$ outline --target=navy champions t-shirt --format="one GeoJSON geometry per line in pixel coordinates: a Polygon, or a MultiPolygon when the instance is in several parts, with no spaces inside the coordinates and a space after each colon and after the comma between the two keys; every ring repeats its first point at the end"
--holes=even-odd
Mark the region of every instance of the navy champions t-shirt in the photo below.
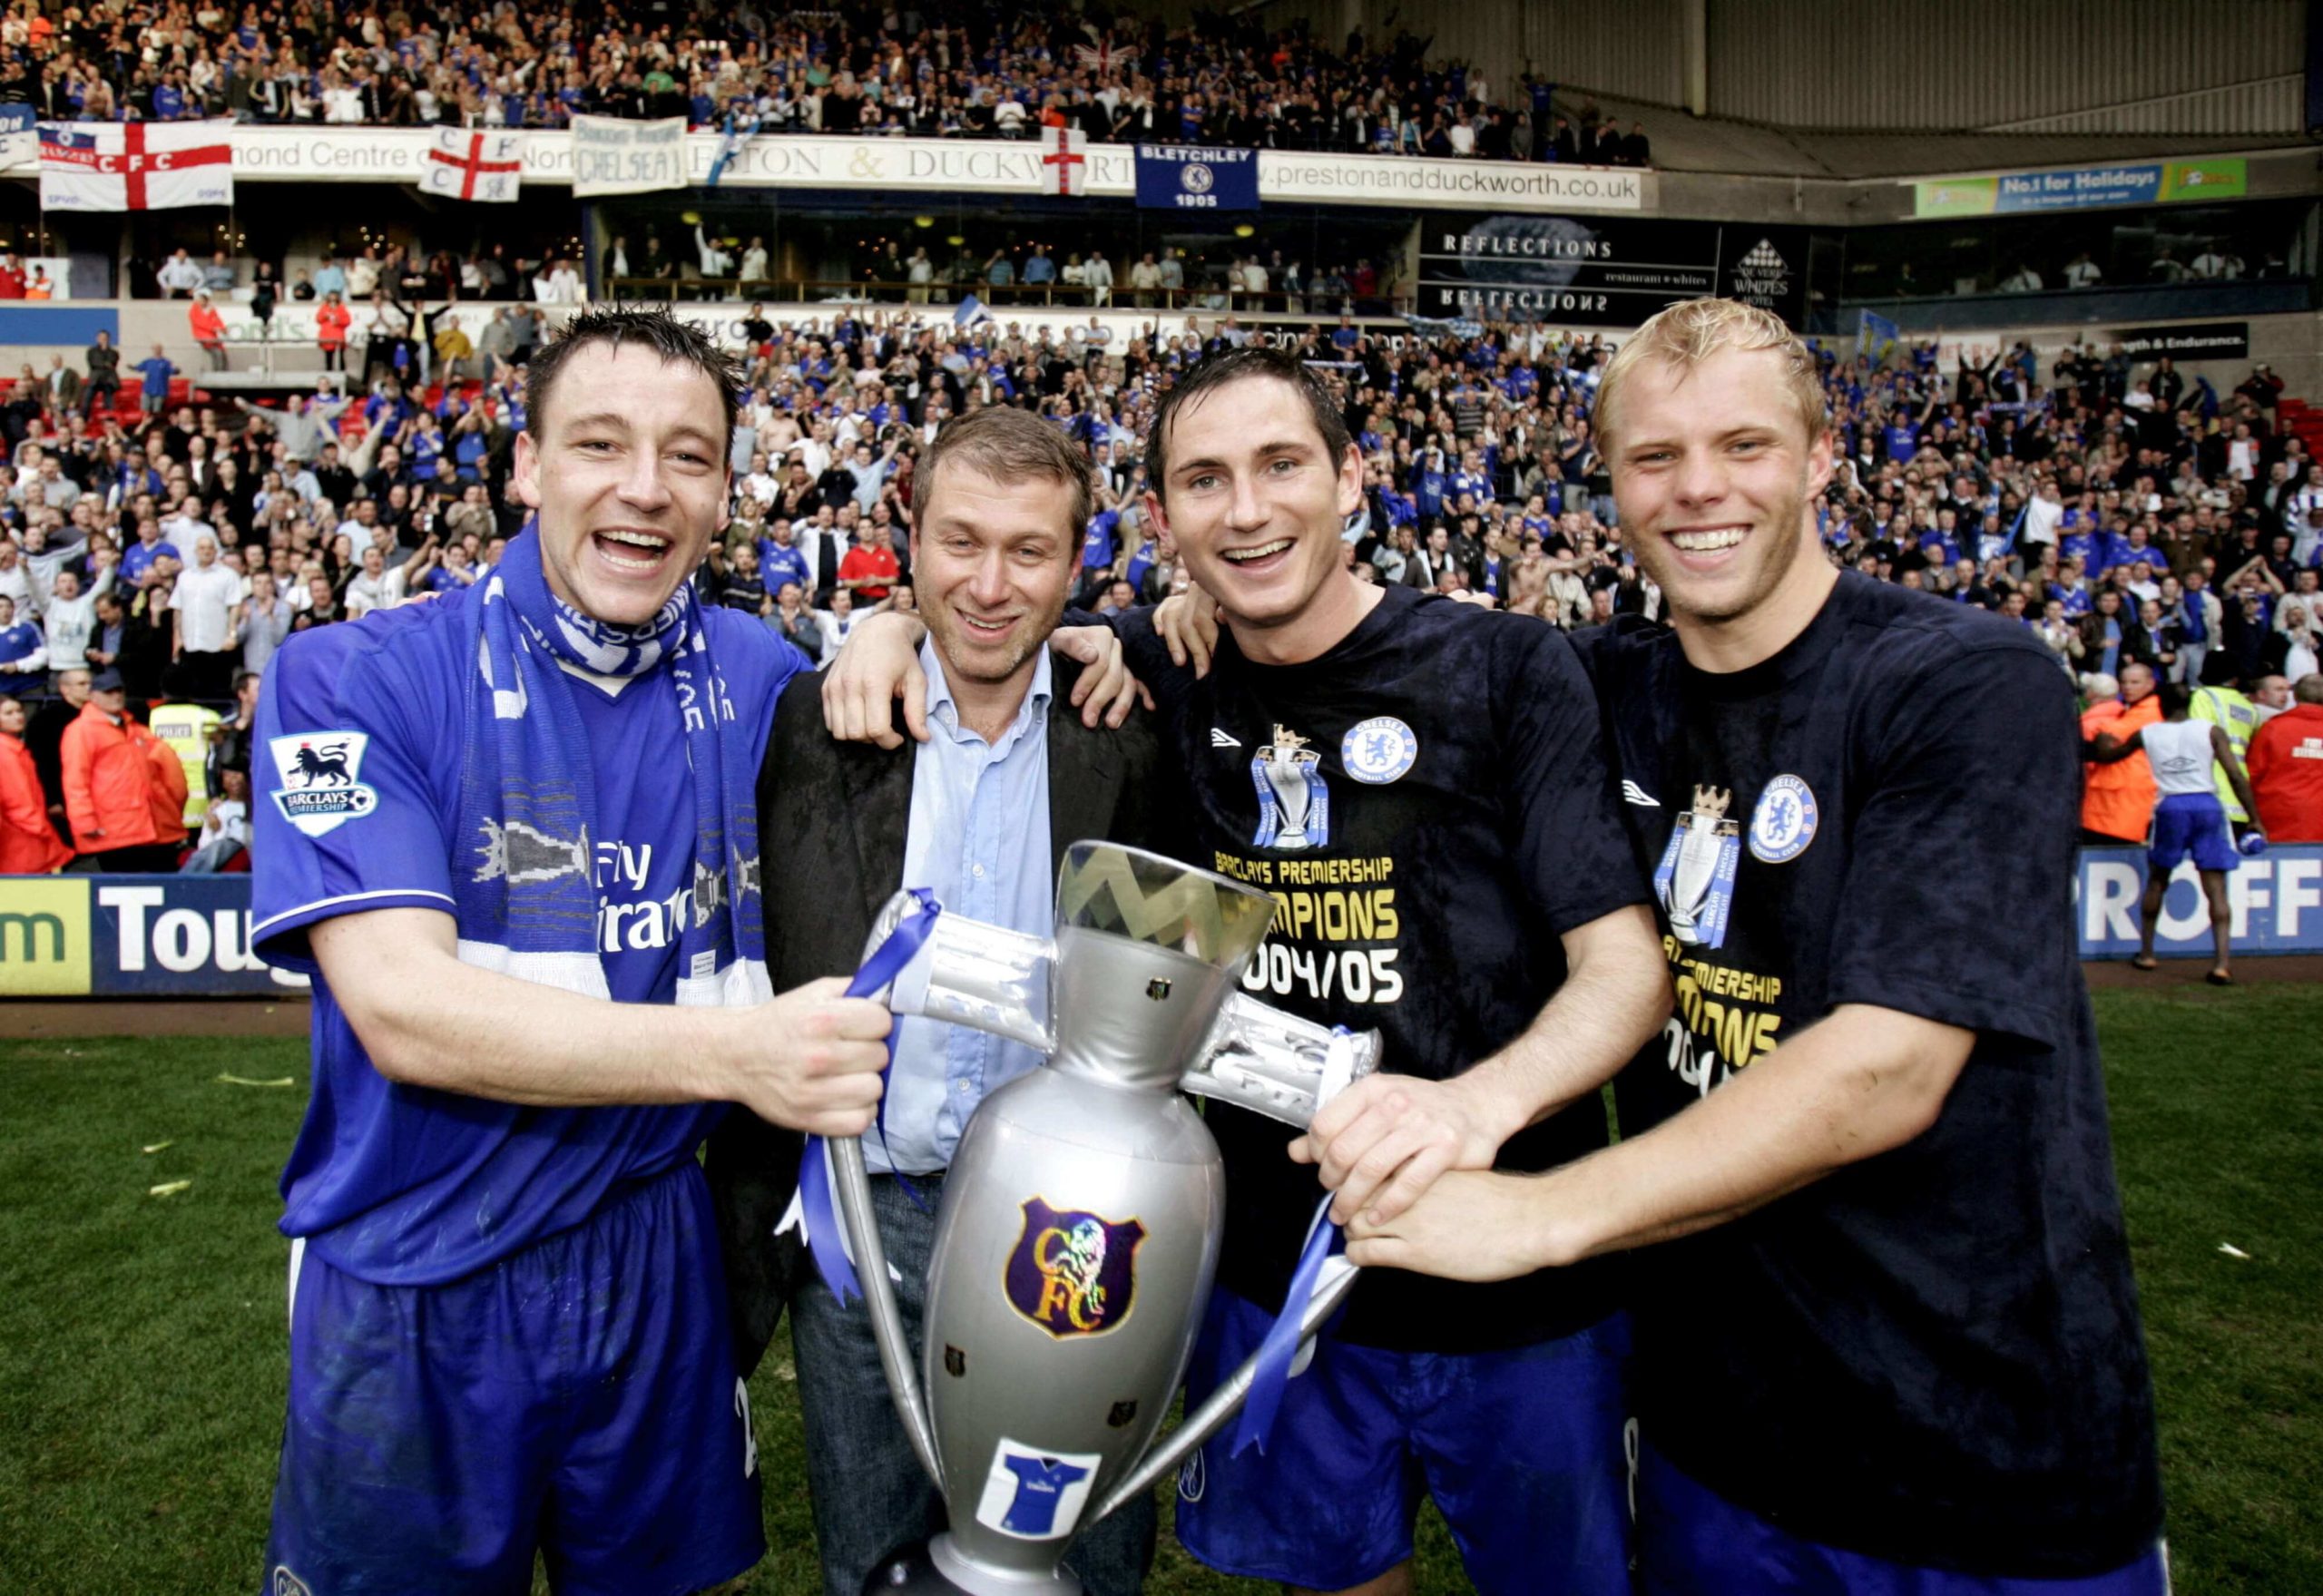
{"type": "Polygon", "coordinates": [[[2122,1566],[2149,1550],[2161,1529],[2151,1395],[2114,1176],[2093,1021],[2077,961],[2070,892],[2078,804],[2077,734],[2070,688],[2037,640],[1995,617],[1847,573],[1809,629],[1773,659],[1729,675],[1693,670],[1670,631],[1628,621],[1582,636],[1639,861],[1653,876],[1678,1012],[1616,1082],[1622,1127],[1635,1135],[1680,1111],[1843,1004],[1877,1005],[1975,1032],[1975,1049],[1930,1131],[1726,1225],[1635,1252],[1635,1392],[1643,1439],[1719,1493],[1808,1539],[1916,1564],[2025,1577],[2084,1576],[2122,1566]]]}
{"type": "MultiPolygon", "coordinates": [[[[480,588],[456,598],[399,608],[291,638],[269,671],[258,717],[253,942],[269,961],[314,976],[313,1097],[283,1177],[284,1233],[300,1238],[335,1267],[377,1285],[437,1285],[478,1270],[588,1219],[617,1187],[662,1172],[691,1156],[724,1110],[721,1104],[534,1108],[391,1082],[373,1067],[310,956],[305,929],[329,916],[396,906],[454,911],[453,873],[479,864],[483,838],[456,837],[469,679],[477,667],[466,609],[480,588]],[[336,823],[293,826],[278,794],[364,788],[336,823]]],[[[678,979],[680,913],[691,901],[695,827],[681,718],[667,668],[632,678],[616,695],[568,671],[565,678],[590,744],[598,811],[593,846],[598,955],[615,1002],[671,1003],[678,979]]],[[[703,614],[712,651],[739,713],[724,734],[751,739],[750,764],[762,760],[774,699],[804,660],[754,618],[710,608],[703,614]]]]}
{"type": "MultiPolygon", "coordinates": [[[[1560,935],[1645,897],[1614,811],[1590,688],[1563,634],[1542,623],[1394,586],[1345,640],[1314,661],[1282,667],[1250,662],[1224,633],[1207,679],[1173,667],[1143,611],[1120,622],[1134,671],[1155,690],[1164,734],[1191,788],[1197,863],[1272,893],[1279,904],[1273,927],[1241,983],[1259,1000],[1322,1023],[1384,1033],[1383,1069],[1445,1080],[1503,1048],[1531,1025],[1566,974],[1560,935]]],[[[1519,1346],[1587,1327],[1617,1307],[1608,1266],[1594,1265],[1483,1287],[1380,1269],[1367,1274],[1337,1335],[1354,1343],[1448,1352],[1519,1346]]],[[[1242,1297],[1276,1309],[1322,1189],[1313,1168],[1289,1160],[1287,1126],[1213,1101],[1206,1116],[1226,1158],[1228,1225],[1218,1278],[1242,1297]]],[[[1603,1147],[1607,1129],[1595,1092],[1505,1142],[1499,1167],[1536,1171],[1603,1147]]]]}

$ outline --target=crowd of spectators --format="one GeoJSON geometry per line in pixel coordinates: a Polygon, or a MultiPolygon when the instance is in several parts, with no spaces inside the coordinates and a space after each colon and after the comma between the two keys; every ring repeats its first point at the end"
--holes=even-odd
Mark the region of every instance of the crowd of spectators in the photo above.
{"type": "Polygon", "coordinates": [[[1102,15],[1063,4],[999,7],[934,1],[798,13],[577,3],[453,10],[413,0],[333,6],[310,0],[70,5],[58,16],[36,0],[15,0],[0,23],[0,101],[31,102],[44,119],[114,120],[221,116],[281,123],[562,127],[574,113],[686,118],[695,127],[742,126],[763,132],[1022,138],[1046,125],[1075,125],[1097,140],[1217,142],[1259,147],[1645,165],[1647,137],[1584,112],[1570,122],[1554,113],[1546,82],[1427,55],[1427,41],[1402,34],[1383,44],[1356,34],[1336,47],[1302,28],[1265,29],[1244,13],[1202,15],[1189,28],[1102,15]]]}
{"type": "MultiPolygon", "coordinates": [[[[1883,365],[1838,350],[1823,354],[1838,467],[1817,511],[1833,560],[1867,574],[1995,611],[2031,630],[2068,673],[2108,695],[2145,678],[2247,687],[2271,707],[2316,669],[2323,621],[2323,468],[2277,419],[2279,384],[2263,366],[2231,392],[2092,347],[2063,350],[2045,371],[2024,345],[2006,351],[1906,348],[1883,365]]],[[[524,517],[506,490],[514,439],[524,424],[523,348],[494,353],[487,379],[417,388],[384,367],[349,397],[324,390],[277,408],[238,402],[142,414],[70,402],[72,366],[24,371],[0,416],[0,669],[50,720],[83,719],[92,672],[126,702],[240,702],[289,633],[464,589],[489,567],[524,517]]],[[[747,378],[733,448],[733,523],[698,577],[706,601],[754,612],[820,661],[874,609],[912,607],[908,508],[916,458],[948,416],[1004,403],[1044,414],[1091,452],[1097,485],[1076,598],[1092,611],[1159,600],[1185,580],[1143,511],[1142,442],[1158,392],[1194,360],[1256,336],[1230,317],[1161,319],[1126,338],[1094,325],[1062,336],[897,307],[785,328],[747,318],[747,378]]],[[[1364,503],[1348,528],[1347,559],[1366,580],[1409,584],[1579,628],[1626,613],[1657,617],[1661,594],[1630,557],[1590,416],[1609,341],[1508,325],[1385,332],[1341,321],[1296,334],[1296,349],[1336,385],[1364,460],[1364,503]]],[[[109,851],[75,819],[56,759],[34,737],[61,840],[83,857],[109,851]]]]}

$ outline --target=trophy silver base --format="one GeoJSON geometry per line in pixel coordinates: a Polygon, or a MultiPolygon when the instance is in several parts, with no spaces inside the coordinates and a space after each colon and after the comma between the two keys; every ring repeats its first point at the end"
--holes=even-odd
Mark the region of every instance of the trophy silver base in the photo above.
{"type": "Polygon", "coordinates": [[[864,1581],[863,1596],[1084,1596],[1083,1588],[1073,1575],[1061,1568],[1054,1574],[1033,1574],[972,1564],[961,1557],[947,1532],[929,1541],[906,1545],[882,1558],[864,1581]]]}

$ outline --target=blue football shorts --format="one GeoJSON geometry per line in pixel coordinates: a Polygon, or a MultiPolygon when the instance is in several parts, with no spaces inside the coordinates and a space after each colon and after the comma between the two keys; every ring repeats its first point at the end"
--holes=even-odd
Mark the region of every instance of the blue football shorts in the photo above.
{"type": "Polygon", "coordinates": [[[749,1570],[764,1553],[755,1449],[744,1391],[735,1374],[711,1200],[699,1166],[691,1160],[613,1198],[597,1216],[469,1278],[434,1287],[377,1287],[337,1269],[311,1252],[293,1252],[289,1400],[267,1554],[265,1596],[527,1596],[538,1550],[559,1596],[686,1596],[749,1570]]]}
{"type": "MultiPolygon", "coordinates": [[[[1561,1339],[1500,1351],[1452,1355],[1390,1351],[1319,1338],[1309,1368],[1289,1382],[1269,1439],[1232,1456],[1232,1425],[1188,1459],[1180,1473],[1176,1533],[1195,1559],[1225,1573],[1333,1591],[1360,1584],[1410,1559],[1419,1500],[1432,1496],[1450,1526],[1472,1583],[1483,1596],[1628,1596],[1631,1541],[1624,1444],[1627,1319],[1620,1315],[1561,1339]]],[[[1187,1381],[1187,1407],[1197,1405],[1262,1342],[1274,1315],[1221,1288],[1211,1301],[1187,1381]]]]}
{"type": "Polygon", "coordinates": [[[1648,1444],[1641,1444],[1637,1488],[1637,1532],[1641,1596],[2169,1596],[2166,1554],[2159,1545],[2125,1567],[2094,1577],[2058,1579],[1984,1576],[1911,1565],[1804,1541],[1734,1503],[1682,1473],[1648,1444]]]}
{"type": "Polygon", "coordinates": [[[2242,861],[2235,847],[2222,805],[2214,794],[2171,794],[2160,799],[2152,816],[2148,860],[2150,873],[2166,874],[2191,855],[2198,871],[2234,871],[2242,861]]]}

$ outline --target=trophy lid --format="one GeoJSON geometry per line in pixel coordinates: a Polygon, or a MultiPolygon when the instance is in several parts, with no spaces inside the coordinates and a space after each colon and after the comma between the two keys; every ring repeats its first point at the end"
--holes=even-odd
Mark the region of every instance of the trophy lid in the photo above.
{"type": "Polygon", "coordinates": [[[1058,927],[1094,930],[1179,952],[1219,969],[1236,969],[1247,963],[1267,934],[1276,906],[1272,896],[1256,888],[1152,852],[1105,841],[1080,841],[1067,849],[1057,883],[1058,927]]]}

